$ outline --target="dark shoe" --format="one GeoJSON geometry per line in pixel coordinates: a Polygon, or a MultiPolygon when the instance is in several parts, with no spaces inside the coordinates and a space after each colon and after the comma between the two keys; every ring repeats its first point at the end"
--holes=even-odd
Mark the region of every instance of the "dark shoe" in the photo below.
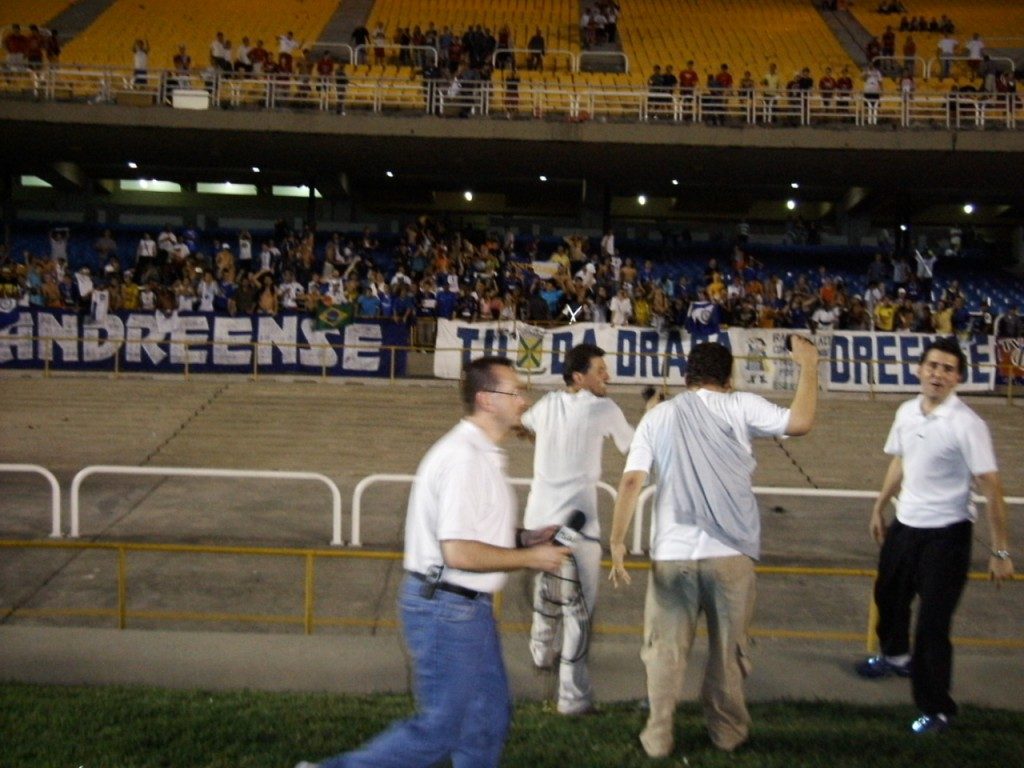
{"type": "Polygon", "coordinates": [[[911,675],[911,661],[901,665],[891,663],[882,655],[876,655],[865,659],[855,665],[855,671],[859,676],[870,679],[876,679],[888,677],[892,675],[905,678],[911,675]]]}
{"type": "Polygon", "coordinates": [[[941,733],[947,730],[950,726],[950,722],[947,715],[939,713],[934,715],[927,715],[923,714],[911,724],[911,730],[916,734],[922,735],[932,733],[941,733]]]}

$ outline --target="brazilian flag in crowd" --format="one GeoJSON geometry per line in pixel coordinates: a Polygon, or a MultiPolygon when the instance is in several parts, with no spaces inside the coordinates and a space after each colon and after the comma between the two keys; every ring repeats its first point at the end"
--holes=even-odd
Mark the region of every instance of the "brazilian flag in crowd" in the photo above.
{"type": "Polygon", "coordinates": [[[348,302],[337,304],[330,303],[329,300],[321,303],[316,312],[316,330],[340,330],[352,322],[354,315],[354,308],[352,303],[348,302]]]}

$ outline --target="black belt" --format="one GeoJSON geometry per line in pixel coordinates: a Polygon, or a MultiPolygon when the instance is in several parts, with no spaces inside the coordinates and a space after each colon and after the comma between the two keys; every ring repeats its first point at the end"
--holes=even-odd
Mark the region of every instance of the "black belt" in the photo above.
{"type": "MultiPolygon", "coordinates": [[[[483,597],[490,597],[490,593],[476,591],[457,585],[441,581],[435,584],[435,588],[439,590],[448,592],[473,600],[483,597]]],[[[422,582],[427,582],[427,577],[423,574],[416,572],[408,571],[408,574],[415,579],[422,582]]]]}

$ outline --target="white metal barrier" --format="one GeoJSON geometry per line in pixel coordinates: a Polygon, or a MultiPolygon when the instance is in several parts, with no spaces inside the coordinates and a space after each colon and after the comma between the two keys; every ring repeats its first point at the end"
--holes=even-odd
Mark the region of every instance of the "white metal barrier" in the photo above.
{"type": "MultiPolygon", "coordinates": [[[[878,491],[842,489],[820,489],[753,486],[754,494],[797,497],[871,499],[877,499],[878,491]]],[[[645,508],[648,501],[653,497],[657,486],[651,485],[643,490],[638,498],[636,514],[634,518],[631,554],[640,555],[644,553],[642,538],[645,508]]],[[[1024,497],[1004,497],[1005,504],[1024,504],[1024,497]]],[[[974,493],[973,500],[977,503],[985,503],[984,497],[974,493]]]]}
{"type": "Polygon", "coordinates": [[[310,472],[218,469],[174,467],[147,467],[96,465],[84,468],[74,476],[71,487],[70,498],[71,538],[79,538],[79,518],[80,514],[79,497],[80,485],[88,477],[95,474],[104,474],[138,476],[216,477],[226,478],[317,481],[326,485],[332,494],[332,546],[341,546],[343,543],[341,535],[341,520],[342,506],[340,490],[335,482],[323,474],[310,472]]]}
{"type": "Polygon", "coordinates": [[[31,464],[0,464],[0,472],[19,473],[33,473],[40,474],[48,480],[51,488],[51,538],[58,538],[62,537],[61,524],[61,492],[58,480],[51,471],[39,465],[31,464]]]}
{"type": "MultiPolygon", "coordinates": [[[[389,474],[383,473],[370,475],[359,481],[354,489],[352,503],[352,534],[350,546],[361,546],[361,510],[362,496],[365,490],[372,485],[385,482],[400,483],[413,483],[415,475],[401,474],[389,474]]],[[[617,497],[617,490],[606,482],[601,481],[596,484],[598,488],[608,493],[613,503],[617,497]]],[[[528,486],[532,484],[532,478],[511,478],[510,483],[515,486],[528,486]]]]}

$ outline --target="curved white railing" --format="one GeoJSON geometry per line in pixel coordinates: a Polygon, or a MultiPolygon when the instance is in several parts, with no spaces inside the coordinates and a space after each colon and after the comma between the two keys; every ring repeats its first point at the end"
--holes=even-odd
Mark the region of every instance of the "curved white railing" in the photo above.
{"type": "Polygon", "coordinates": [[[342,506],[340,490],[335,482],[323,474],[311,472],[289,471],[246,470],[170,467],[139,467],[127,466],[95,465],[84,468],[75,475],[71,487],[70,496],[71,538],[78,538],[80,509],[79,500],[80,486],[87,477],[97,474],[140,476],[214,477],[225,478],[316,481],[323,483],[329,488],[332,498],[332,546],[341,546],[343,542],[341,536],[341,522],[342,506]]]}
{"type": "MultiPolygon", "coordinates": [[[[375,484],[386,483],[413,483],[415,475],[379,473],[367,476],[358,482],[353,492],[351,517],[352,523],[351,546],[361,546],[361,517],[362,495],[367,488],[375,484]]],[[[613,503],[617,497],[617,491],[609,484],[602,481],[597,483],[597,487],[609,494],[613,503]]],[[[509,482],[515,486],[529,486],[532,482],[532,478],[511,478],[509,482]]]]}
{"type": "Polygon", "coordinates": [[[41,475],[48,480],[51,488],[51,538],[58,538],[62,537],[61,524],[61,492],[58,480],[51,471],[39,465],[10,463],[12,464],[0,464],[0,472],[19,473],[35,473],[41,475]]]}

